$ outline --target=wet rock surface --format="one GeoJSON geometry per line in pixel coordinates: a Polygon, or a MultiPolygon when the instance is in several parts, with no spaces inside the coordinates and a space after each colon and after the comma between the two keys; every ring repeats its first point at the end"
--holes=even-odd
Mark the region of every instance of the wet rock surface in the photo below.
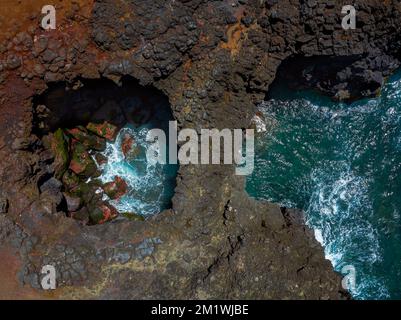
{"type": "MultiPolygon", "coordinates": [[[[118,84],[127,74],[143,85],[151,85],[166,93],[180,127],[201,128],[247,128],[255,114],[255,104],[263,99],[275,77],[278,67],[289,57],[321,57],[322,61],[313,71],[307,61],[298,69],[307,81],[294,84],[314,87],[337,99],[348,99],[376,94],[386,76],[398,66],[401,46],[397,30],[400,23],[401,9],[398,1],[356,0],[358,28],[346,31],[341,28],[341,8],[345,1],[255,1],[177,1],[99,0],[67,2],[57,6],[59,28],[46,32],[39,28],[40,5],[36,17],[31,18],[23,3],[16,4],[15,15],[21,23],[14,25],[11,18],[0,22],[3,32],[0,38],[0,160],[1,215],[0,223],[0,266],[7,257],[14,256],[12,285],[0,288],[0,294],[12,296],[18,291],[21,297],[50,297],[40,287],[40,271],[43,265],[50,264],[56,266],[58,289],[51,294],[53,298],[249,298],[341,299],[348,296],[341,289],[340,276],[334,272],[311,232],[291,214],[275,205],[250,199],[244,192],[244,179],[235,175],[232,166],[182,166],[179,171],[172,209],[144,221],[129,219],[89,226],[93,222],[102,223],[113,217],[116,213],[104,203],[100,212],[87,206],[69,213],[85,223],[67,218],[67,206],[78,208],[72,198],[66,203],[58,182],[74,191],[89,187],[79,183],[80,170],[66,170],[65,148],[42,148],[61,136],[44,139],[43,130],[54,132],[61,127],[58,117],[48,117],[47,103],[37,104],[34,99],[55,82],[66,81],[75,90],[82,86],[80,79],[108,78],[118,84]],[[320,68],[332,60],[337,66],[320,76],[320,68]],[[32,130],[39,123],[43,123],[42,130],[32,130]],[[39,116],[33,108],[41,106],[39,116]]],[[[62,100],[61,112],[76,116],[81,106],[65,98],[64,88],[54,99],[62,100]]],[[[116,108],[111,97],[97,112],[99,122],[110,117],[108,112],[116,108]]],[[[113,138],[111,132],[86,128],[104,138],[113,138]]],[[[88,202],[99,200],[93,196],[88,202]]]]}

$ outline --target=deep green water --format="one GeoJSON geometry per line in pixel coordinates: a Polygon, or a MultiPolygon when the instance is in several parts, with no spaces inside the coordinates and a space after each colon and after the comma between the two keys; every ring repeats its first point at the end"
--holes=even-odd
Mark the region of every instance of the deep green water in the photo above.
{"type": "Polygon", "coordinates": [[[336,270],[344,273],[343,266],[352,265],[356,269],[356,286],[351,292],[356,299],[401,299],[401,96],[401,70],[389,79],[379,98],[362,100],[349,105],[334,102],[311,91],[294,92],[279,86],[272,88],[271,99],[260,105],[260,109],[273,127],[273,131],[257,136],[255,146],[256,150],[255,169],[247,181],[247,191],[251,196],[279,203],[289,207],[297,207],[305,210],[308,224],[314,228],[316,237],[325,247],[326,257],[331,260],[336,270]]]}

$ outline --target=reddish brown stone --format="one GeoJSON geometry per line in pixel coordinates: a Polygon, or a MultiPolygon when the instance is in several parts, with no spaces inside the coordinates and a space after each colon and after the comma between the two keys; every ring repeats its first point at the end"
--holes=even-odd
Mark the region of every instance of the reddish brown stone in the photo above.
{"type": "Polygon", "coordinates": [[[75,212],[70,212],[70,217],[86,225],[87,224],[89,223],[89,213],[87,208],[86,207],[82,207],[81,209],[75,212]]]}
{"type": "Polygon", "coordinates": [[[90,213],[90,223],[93,224],[102,224],[111,220],[112,220],[118,216],[118,211],[110,204],[106,202],[103,202],[91,212],[90,213]]]}
{"type": "Polygon", "coordinates": [[[87,125],[87,129],[100,137],[102,137],[110,141],[114,141],[117,135],[118,131],[117,127],[111,124],[106,121],[106,122],[100,124],[90,123],[87,125]]]}
{"type": "Polygon", "coordinates": [[[117,176],[114,180],[103,185],[103,189],[108,196],[112,199],[117,199],[121,197],[125,194],[126,194],[128,187],[126,183],[122,178],[117,176]]]}
{"type": "Polygon", "coordinates": [[[108,160],[107,157],[100,153],[96,153],[95,156],[94,155],[96,161],[98,165],[102,165],[107,163],[108,160]]]}
{"type": "Polygon", "coordinates": [[[64,134],[62,130],[58,129],[52,136],[51,144],[51,148],[53,152],[55,157],[54,161],[55,175],[58,179],[62,177],[68,166],[69,155],[68,154],[68,143],[64,134]]]}
{"type": "Polygon", "coordinates": [[[88,132],[84,127],[75,127],[77,128],[68,129],[67,132],[70,135],[76,140],[83,144],[86,148],[95,150],[100,151],[104,150],[106,146],[106,140],[98,136],[88,132]]]}

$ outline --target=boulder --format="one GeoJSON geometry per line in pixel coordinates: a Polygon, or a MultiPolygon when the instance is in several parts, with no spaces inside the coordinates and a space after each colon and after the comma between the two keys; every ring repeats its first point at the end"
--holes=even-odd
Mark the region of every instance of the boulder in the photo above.
{"type": "Polygon", "coordinates": [[[98,224],[102,224],[111,220],[115,219],[118,215],[118,211],[110,204],[106,202],[103,202],[99,204],[99,205],[89,212],[89,223],[93,225],[98,224]]]}
{"type": "Polygon", "coordinates": [[[121,144],[121,149],[123,153],[125,158],[127,158],[128,153],[129,154],[133,147],[133,145],[135,142],[134,138],[129,134],[127,133],[123,136],[121,144]]]}
{"type": "Polygon", "coordinates": [[[55,194],[59,192],[61,192],[60,191],[62,187],[62,182],[57,179],[54,177],[51,178],[43,182],[40,186],[40,188],[39,188],[41,193],[47,192],[55,194]]]}
{"type": "Polygon", "coordinates": [[[88,208],[91,208],[97,205],[98,202],[101,201],[103,193],[102,192],[100,188],[101,184],[97,179],[96,179],[89,181],[90,182],[81,181],[79,185],[74,191],[72,194],[81,198],[84,203],[88,205],[88,208]]]}
{"type": "Polygon", "coordinates": [[[94,176],[97,171],[97,167],[96,164],[88,152],[86,148],[83,144],[79,143],[74,143],[72,153],[72,158],[69,167],[71,171],[80,176],[86,177],[90,177],[94,176]]]}
{"type": "Polygon", "coordinates": [[[121,213],[121,215],[130,220],[135,221],[143,221],[146,219],[143,216],[132,212],[124,212],[126,213],[121,213]]]}
{"type": "Polygon", "coordinates": [[[76,220],[81,222],[86,225],[87,224],[89,223],[89,212],[87,208],[86,207],[82,207],[81,209],[75,212],[70,212],[70,217],[76,220]]]}
{"type": "Polygon", "coordinates": [[[113,181],[104,184],[102,188],[109,197],[111,199],[117,199],[121,197],[125,194],[126,194],[128,187],[125,181],[120,177],[116,176],[113,181]]]}
{"type": "Polygon", "coordinates": [[[96,153],[95,156],[94,155],[96,161],[99,166],[106,164],[108,161],[107,157],[100,153],[96,153]]]}
{"type": "Polygon", "coordinates": [[[51,142],[51,148],[54,154],[54,162],[53,164],[55,172],[55,178],[60,179],[68,168],[69,154],[68,141],[62,129],[59,128],[53,135],[51,142]]]}
{"type": "Polygon", "coordinates": [[[80,183],[80,179],[79,178],[75,173],[70,170],[67,170],[64,174],[62,180],[63,184],[67,190],[71,192],[75,192],[78,187],[80,183]]]}
{"type": "Polygon", "coordinates": [[[73,212],[78,210],[80,208],[81,204],[81,198],[65,192],[64,191],[63,195],[65,199],[67,206],[69,212],[73,212]]]}
{"type": "Polygon", "coordinates": [[[49,214],[54,214],[58,212],[57,208],[60,204],[62,201],[62,196],[61,192],[55,192],[50,190],[46,190],[46,191],[40,194],[39,203],[39,210],[44,213],[49,214]]]}
{"type": "Polygon", "coordinates": [[[114,141],[116,137],[118,132],[118,128],[114,125],[110,124],[107,121],[99,124],[93,123],[89,123],[86,128],[91,132],[92,132],[100,137],[105,138],[105,139],[110,141],[114,141]]]}
{"type": "Polygon", "coordinates": [[[106,141],[105,139],[91,133],[86,130],[85,128],[80,126],[72,129],[68,129],[67,132],[70,135],[76,140],[78,141],[88,149],[96,150],[97,151],[102,151],[105,149],[106,145],[106,141]]]}

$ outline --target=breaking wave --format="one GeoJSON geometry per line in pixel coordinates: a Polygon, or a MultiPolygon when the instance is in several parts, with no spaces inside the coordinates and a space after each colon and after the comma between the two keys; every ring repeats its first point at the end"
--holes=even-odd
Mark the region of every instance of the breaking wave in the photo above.
{"type": "Polygon", "coordinates": [[[401,298],[401,290],[398,284],[401,279],[401,221],[400,217],[401,197],[401,72],[390,79],[379,98],[362,100],[349,105],[334,102],[309,91],[294,92],[282,87],[273,88],[272,98],[258,107],[269,123],[275,123],[266,132],[257,136],[254,174],[247,179],[247,190],[250,195],[292,207],[302,208],[306,214],[307,224],[314,229],[316,239],[324,246],[326,258],[330,260],[337,271],[346,274],[344,266],[355,266],[356,276],[355,287],[350,291],[355,299],[374,299],[401,298]]]}

